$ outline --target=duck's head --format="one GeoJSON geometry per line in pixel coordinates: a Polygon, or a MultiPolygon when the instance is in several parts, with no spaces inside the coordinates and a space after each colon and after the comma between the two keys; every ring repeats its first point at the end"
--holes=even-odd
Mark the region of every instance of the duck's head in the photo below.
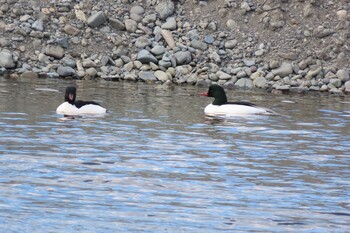
{"type": "Polygon", "coordinates": [[[224,90],[221,86],[214,84],[212,85],[210,85],[209,88],[208,92],[200,93],[201,96],[214,97],[215,99],[213,103],[211,104],[216,105],[221,105],[227,103],[227,98],[224,90]]]}
{"type": "Polygon", "coordinates": [[[72,86],[68,87],[67,86],[65,93],[65,101],[71,104],[73,104],[75,102],[76,96],[76,88],[72,86]]]}

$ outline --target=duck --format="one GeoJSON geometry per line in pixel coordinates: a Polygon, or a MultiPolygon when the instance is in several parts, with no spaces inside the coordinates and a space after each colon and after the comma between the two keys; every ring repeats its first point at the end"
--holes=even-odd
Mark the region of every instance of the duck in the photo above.
{"type": "Polygon", "coordinates": [[[58,114],[63,114],[67,116],[75,116],[88,115],[95,114],[99,115],[101,114],[105,114],[107,110],[104,108],[99,104],[93,101],[88,101],[76,100],[76,87],[72,86],[70,86],[66,88],[65,92],[65,96],[64,100],[66,101],[57,107],[56,112],[58,114]]]}
{"type": "Polygon", "coordinates": [[[205,115],[210,116],[232,116],[253,115],[277,115],[277,113],[270,109],[259,107],[254,104],[248,102],[242,101],[228,102],[225,91],[221,86],[215,84],[211,84],[207,92],[201,93],[198,95],[209,97],[214,97],[214,101],[210,104],[205,107],[204,111],[205,115]]]}

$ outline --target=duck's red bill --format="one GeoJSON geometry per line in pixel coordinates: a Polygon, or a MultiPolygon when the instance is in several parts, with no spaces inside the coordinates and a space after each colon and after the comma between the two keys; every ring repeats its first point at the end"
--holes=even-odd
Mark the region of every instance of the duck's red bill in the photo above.
{"type": "Polygon", "coordinates": [[[199,93],[200,96],[208,96],[208,92],[202,92],[204,93],[199,93]]]}

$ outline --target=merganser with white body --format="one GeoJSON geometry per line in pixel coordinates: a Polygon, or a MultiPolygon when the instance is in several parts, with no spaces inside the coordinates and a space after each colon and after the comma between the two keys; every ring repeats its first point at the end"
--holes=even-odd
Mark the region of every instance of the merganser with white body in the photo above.
{"type": "Polygon", "coordinates": [[[224,89],[221,86],[213,84],[214,85],[210,85],[208,92],[200,93],[201,96],[214,97],[215,99],[212,104],[210,104],[206,107],[204,111],[206,115],[211,116],[228,116],[251,115],[277,115],[277,113],[272,110],[260,107],[248,102],[239,101],[233,102],[228,102],[224,89]]]}
{"type": "Polygon", "coordinates": [[[56,113],[71,116],[89,115],[94,114],[98,115],[105,114],[107,110],[97,103],[93,101],[87,101],[75,100],[76,98],[76,88],[72,86],[66,88],[65,97],[65,102],[60,105],[56,110],[56,113]]]}

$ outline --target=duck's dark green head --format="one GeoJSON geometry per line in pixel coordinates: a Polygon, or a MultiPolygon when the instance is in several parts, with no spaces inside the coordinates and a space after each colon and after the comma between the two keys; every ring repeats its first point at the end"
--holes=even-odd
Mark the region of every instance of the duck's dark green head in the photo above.
{"type": "Polygon", "coordinates": [[[212,86],[211,84],[207,93],[207,96],[210,97],[214,97],[215,99],[213,103],[211,104],[216,105],[221,105],[227,103],[227,98],[224,90],[223,87],[219,86],[220,85],[213,84],[212,86]]]}
{"type": "Polygon", "coordinates": [[[72,86],[66,88],[65,97],[65,101],[71,104],[74,104],[76,97],[76,88],[72,86]]]}

